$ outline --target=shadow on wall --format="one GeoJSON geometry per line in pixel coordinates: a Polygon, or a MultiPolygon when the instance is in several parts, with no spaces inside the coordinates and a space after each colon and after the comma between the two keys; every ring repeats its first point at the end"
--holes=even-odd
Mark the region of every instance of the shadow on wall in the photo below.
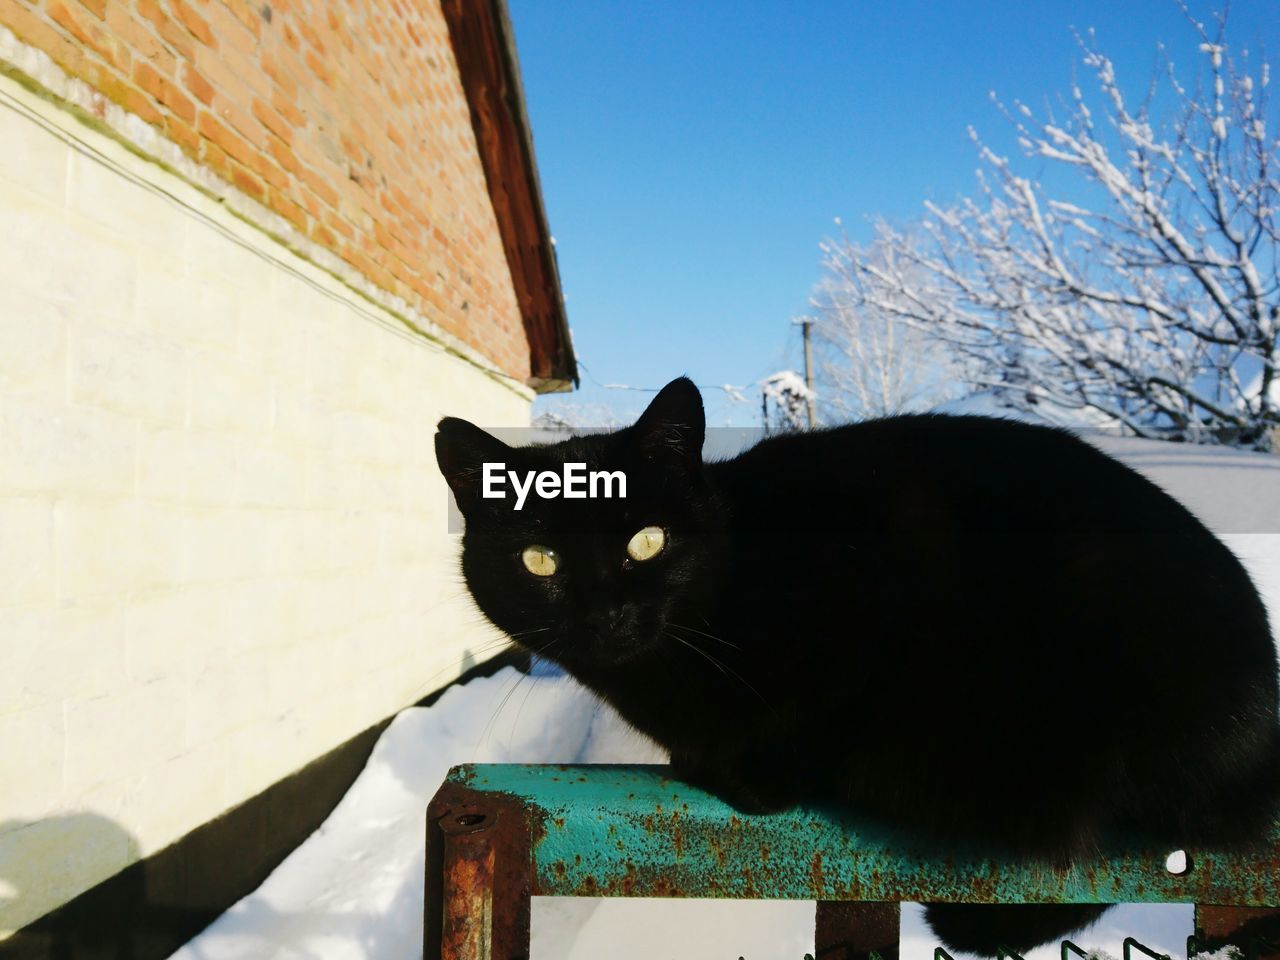
{"type": "MultiPolygon", "coordinates": [[[[268,817],[223,816],[188,835],[183,841],[140,861],[137,840],[118,823],[94,813],[76,813],[33,821],[0,821],[0,925],[9,926],[32,911],[18,908],[25,898],[43,901],[42,888],[68,889],[73,878],[102,873],[115,864],[122,869],[60,907],[28,924],[0,944],[0,960],[163,960],[212,922],[232,903],[258,883],[286,854],[269,843],[268,817]]],[[[298,839],[287,835],[288,844],[298,839]]]]}
{"type": "Polygon", "coordinates": [[[0,821],[0,926],[9,926],[32,912],[19,907],[25,898],[43,901],[42,888],[67,889],[74,878],[103,872],[116,863],[121,870],[52,912],[43,915],[0,943],[0,960],[163,960],[219,916],[229,905],[258,883],[286,854],[269,843],[267,817],[254,816],[249,830],[244,817],[224,816],[188,835],[182,842],[140,861],[137,840],[117,822],[93,813],[78,813],[31,821],[0,821]]]}
{"type": "Polygon", "coordinates": [[[130,909],[112,909],[140,901],[147,880],[141,871],[129,871],[127,866],[138,859],[139,847],[132,835],[114,821],[90,812],[66,814],[33,821],[0,820],[0,929],[20,923],[49,901],[45,891],[52,893],[72,887],[81,878],[125,868],[115,885],[120,893],[108,904],[92,904],[93,910],[74,909],[77,900],[40,919],[0,943],[0,958],[11,958],[134,957],[127,919],[130,909]]]}
{"type": "MultiPolygon", "coordinates": [[[[82,812],[33,821],[0,821],[0,838],[11,841],[21,831],[21,841],[8,844],[17,854],[0,853],[0,925],[7,926],[32,912],[21,908],[24,898],[42,899],[41,888],[67,889],[71,877],[82,877],[115,862],[125,867],[66,904],[25,926],[0,944],[0,960],[164,960],[213,921],[249,888],[261,881],[260,874],[245,883],[246,861],[252,857],[243,847],[254,840],[236,826],[232,835],[218,829],[230,818],[214,821],[180,843],[142,861],[135,838],[116,822],[96,814],[82,812]]],[[[313,915],[295,914],[288,921],[319,930],[337,919],[320,910],[313,915]]],[[[405,955],[403,943],[382,954],[376,933],[365,940],[371,955],[405,955]]],[[[322,951],[295,953],[299,960],[324,960],[322,951]]],[[[367,918],[346,916],[344,920],[372,930],[367,918]]],[[[420,909],[420,904],[400,903],[396,909],[420,909]]],[[[270,910],[259,903],[250,905],[252,911],[270,910]]],[[[270,929],[275,924],[257,918],[270,929]]],[[[278,853],[270,867],[284,855],[278,853]]]]}
{"type": "MultiPolygon", "coordinates": [[[[118,823],[93,813],[70,814],[31,821],[0,821],[0,929],[12,927],[32,913],[18,904],[43,901],[42,888],[68,889],[69,878],[120,871],[0,943],[0,960],[164,960],[250,891],[255,890],[280,863],[324,822],[359,774],[391,718],[374,725],[254,797],[195,829],[172,845],[134,863],[139,853],[137,841],[118,823]]],[[[411,945],[359,917],[363,944],[370,956],[411,956],[420,947],[420,929],[413,934],[411,945]]],[[[460,683],[513,666],[528,673],[529,655],[516,648],[479,662],[469,650],[460,683]]],[[[421,883],[399,890],[395,910],[421,911],[421,883]]],[[[320,930],[336,919],[320,910],[310,921],[320,930]]],[[[447,686],[422,699],[416,706],[428,706],[445,693],[447,686]]],[[[307,914],[288,917],[290,923],[302,923],[307,914]]]]}

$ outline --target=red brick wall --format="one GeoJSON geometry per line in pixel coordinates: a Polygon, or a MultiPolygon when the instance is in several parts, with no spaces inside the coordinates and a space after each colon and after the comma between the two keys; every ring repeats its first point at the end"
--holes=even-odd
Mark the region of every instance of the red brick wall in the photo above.
{"type": "Polygon", "coordinates": [[[528,348],[439,0],[0,0],[0,21],[26,43],[42,49],[62,68],[161,130],[186,153],[286,219],[311,240],[331,250],[375,284],[415,305],[424,315],[481,351],[506,372],[523,380],[529,375],[528,348]]]}

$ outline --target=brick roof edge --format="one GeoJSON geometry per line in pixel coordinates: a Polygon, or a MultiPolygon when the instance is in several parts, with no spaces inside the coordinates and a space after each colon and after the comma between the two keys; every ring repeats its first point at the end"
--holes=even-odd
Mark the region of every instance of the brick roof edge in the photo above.
{"type": "Polygon", "coordinates": [[[471,116],[471,120],[530,349],[530,386],[540,393],[572,390],[578,383],[577,365],[569,330],[555,252],[544,207],[512,28],[505,0],[441,0],[471,116]]]}

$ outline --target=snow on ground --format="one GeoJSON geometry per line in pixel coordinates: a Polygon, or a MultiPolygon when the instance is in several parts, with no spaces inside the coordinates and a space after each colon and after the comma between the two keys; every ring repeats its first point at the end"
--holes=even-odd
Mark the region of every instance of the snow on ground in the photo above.
{"type": "MultiPolygon", "coordinates": [[[[322,827],[298,849],[259,887],[173,956],[173,960],[396,960],[421,955],[425,807],[451,765],[464,762],[664,762],[664,755],[569,678],[550,676],[527,677],[510,670],[448,690],[433,707],[404,710],[383,734],[362,774],[322,827]]],[[[812,947],[813,903],[537,898],[533,915],[533,960],[709,960],[800,960],[812,947]]],[[[1267,600],[1274,624],[1280,624],[1280,458],[1231,450],[1092,436],[1090,440],[1151,476],[1202,517],[1243,560],[1267,600]]],[[[1112,909],[1090,932],[1075,938],[1081,945],[1121,956],[1123,938],[1132,935],[1159,952],[1180,956],[1192,924],[1189,905],[1140,905],[1112,909]]],[[[903,913],[902,960],[932,960],[934,945],[917,906],[905,905],[903,913]]],[[[1046,947],[1031,953],[1027,960],[1057,960],[1058,950],[1046,947]]]]}
{"type": "Polygon", "coordinates": [[[598,762],[623,758],[636,762],[663,762],[664,756],[574,682],[564,677],[526,677],[509,669],[449,690],[430,708],[410,708],[400,713],[381,736],[359,778],[318,831],[302,844],[265,882],[174,955],[174,960],[221,960],[258,958],[337,960],[410,958],[421,955],[425,808],[451,765],[466,762],[598,762]]]}

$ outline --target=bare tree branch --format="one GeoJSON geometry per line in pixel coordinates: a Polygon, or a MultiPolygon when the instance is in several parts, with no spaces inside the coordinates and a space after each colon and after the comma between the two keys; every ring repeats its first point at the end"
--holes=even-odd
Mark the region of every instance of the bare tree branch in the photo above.
{"type": "Polygon", "coordinates": [[[923,223],[907,232],[879,223],[875,242],[863,250],[843,241],[827,249],[827,270],[848,298],[843,313],[901,324],[961,357],[969,384],[996,390],[1013,406],[1089,411],[1142,435],[1271,449],[1280,435],[1280,178],[1275,174],[1280,126],[1268,105],[1269,65],[1231,59],[1221,17],[1212,33],[1193,21],[1203,59],[1196,79],[1185,82],[1170,63],[1156,74],[1141,101],[1131,105],[1109,58],[1099,51],[1091,34],[1080,38],[1082,60],[1097,85],[1097,98],[1073,86],[1061,122],[1050,113],[1041,119],[1023,103],[997,104],[1012,126],[1025,159],[1073,174],[1078,187],[1070,197],[1052,193],[972,134],[983,163],[977,195],[947,207],[927,203],[923,223]],[[1149,114],[1161,84],[1170,90],[1177,114],[1161,126],[1149,114]]]}

